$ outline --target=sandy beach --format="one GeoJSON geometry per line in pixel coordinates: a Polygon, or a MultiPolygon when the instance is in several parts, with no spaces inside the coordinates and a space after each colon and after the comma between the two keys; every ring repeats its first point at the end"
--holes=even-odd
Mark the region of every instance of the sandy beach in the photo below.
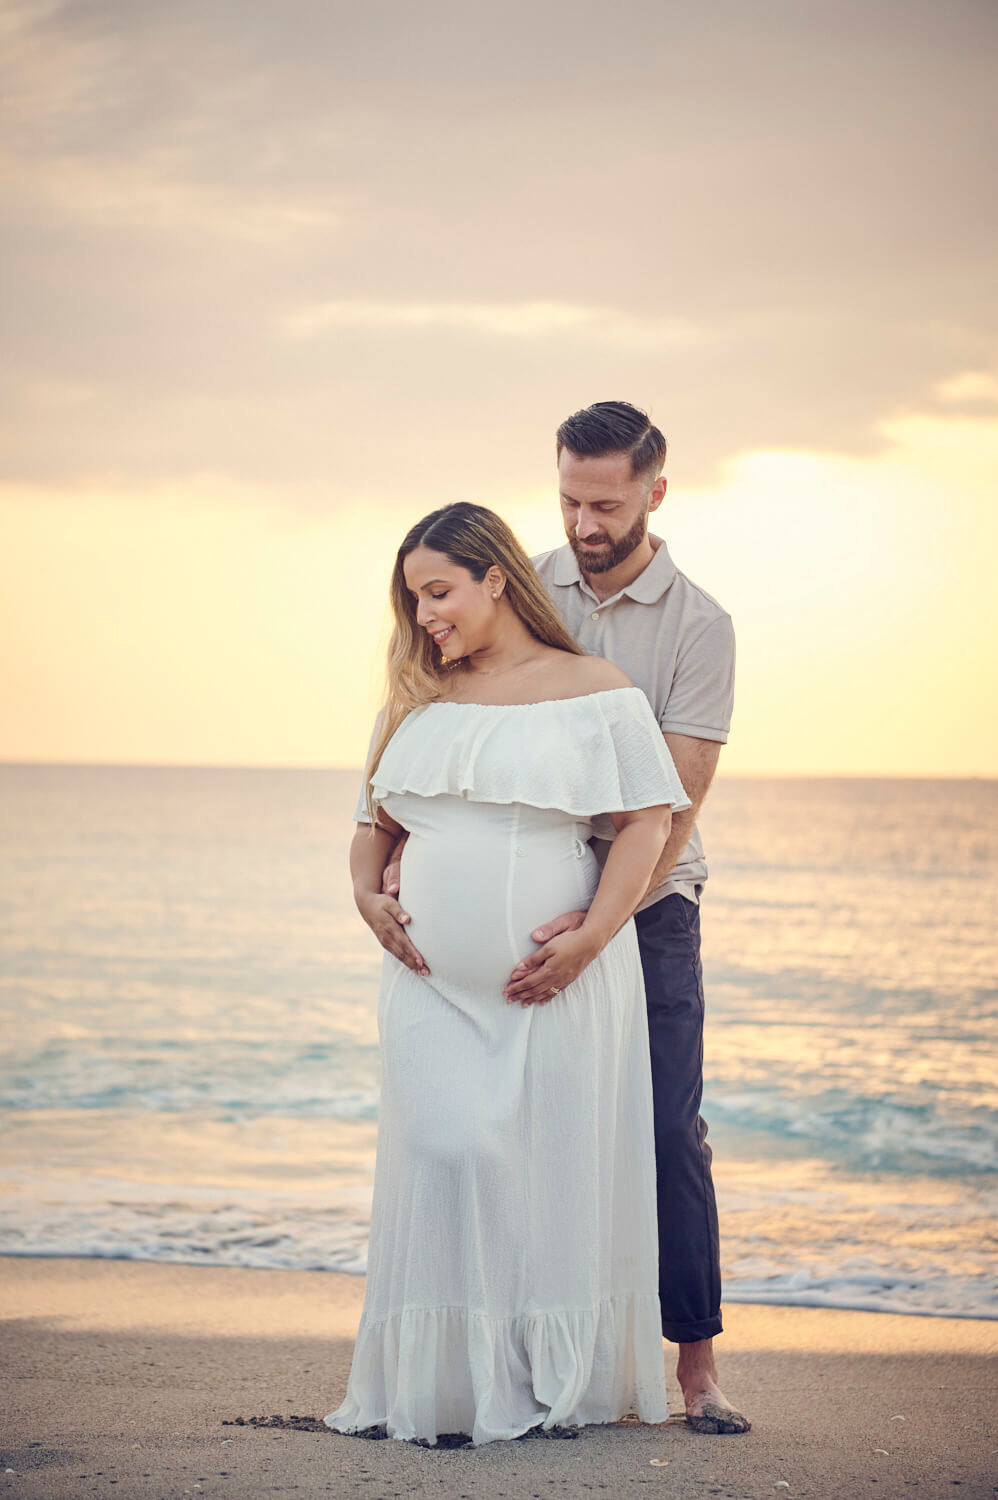
{"type": "Polygon", "coordinates": [[[227,1423],[267,1415],[320,1417],[342,1398],[363,1292],[362,1278],[318,1273],[202,1268],[113,1261],[4,1258],[0,1264],[3,1408],[1,1493],[24,1497],[138,1497],[225,1496],[237,1500],[274,1495],[391,1497],[421,1495],[457,1500],[483,1496],[530,1500],[579,1495],[770,1497],[953,1497],[991,1500],[998,1483],[998,1324],[792,1308],[729,1306],[721,1345],[724,1384],[754,1420],[754,1431],[744,1439],[699,1437],[674,1418],[662,1428],[626,1424],[584,1431],[574,1441],[528,1441],[436,1452],[397,1442],[365,1442],[324,1431],[270,1430],[227,1423]]]}

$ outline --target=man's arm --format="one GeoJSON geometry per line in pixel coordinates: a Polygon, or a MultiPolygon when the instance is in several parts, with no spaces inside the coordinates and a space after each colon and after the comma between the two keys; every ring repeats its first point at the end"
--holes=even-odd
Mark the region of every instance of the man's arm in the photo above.
{"type": "Polygon", "coordinates": [[[593,900],[579,930],[559,935],[534,954],[529,969],[522,976],[510,978],[503,992],[508,1003],[544,1004],[567,987],[602,950],[629,917],[642,896],[656,854],[666,840],[671,822],[671,806],[662,805],[611,815],[617,834],[610,850],[593,900]]]}
{"type": "Polygon", "coordinates": [[[663,882],[678,860],[690,836],[701,806],[714,776],[721,748],[720,741],[706,740],[668,731],[663,734],[686,792],[691,801],[691,807],[674,814],[671,831],[660,858],[652,874],[646,895],[663,882]]]}
{"type": "Polygon", "coordinates": [[[400,891],[401,867],[401,858],[408,836],[407,831],[402,831],[389,856],[388,862],[385,867],[382,879],[382,893],[396,897],[400,891]]]}
{"type": "MultiPolygon", "coordinates": [[[[662,883],[677,862],[690,836],[697,815],[712,781],[719,757],[722,742],[702,739],[669,731],[663,734],[692,807],[673,814],[671,831],[644,894],[648,894],[662,883]]],[[[563,914],[533,931],[530,935],[536,943],[545,944],[562,932],[577,930],[583,923],[586,912],[576,911],[563,914]]],[[[511,980],[522,980],[536,964],[536,955],[530,955],[513,969],[511,980]]]]}

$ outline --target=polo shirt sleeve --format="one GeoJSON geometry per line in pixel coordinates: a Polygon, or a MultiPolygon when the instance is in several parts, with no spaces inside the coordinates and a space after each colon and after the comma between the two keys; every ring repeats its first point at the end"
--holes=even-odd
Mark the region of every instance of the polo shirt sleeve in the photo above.
{"type": "Polygon", "coordinates": [[[679,652],[672,684],[659,720],[661,731],[680,733],[693,737],[725,743],[730,729],[734,691],[735,643],[732,623],[728,614],[721,614],[679,652]]]}

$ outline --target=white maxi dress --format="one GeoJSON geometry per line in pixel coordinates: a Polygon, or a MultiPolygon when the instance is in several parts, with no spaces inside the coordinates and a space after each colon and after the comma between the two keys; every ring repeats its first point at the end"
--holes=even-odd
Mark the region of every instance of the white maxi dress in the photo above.
{"type": "Polygon", "coordinates": [[[402,858],[400,902],[411,915],[409,934],[431,969],[422,978],[385,953],[379,1005],[382,1087],[366,1295],[345,1401],[325,1422],[343,1433],[379,1426],[393,1438],[435,1442],[440,1433],[467,1433],[475,1444],[517,1437],[531,1427],[614,1422],[629,1411],[654,1424],[667,1418],[658,1296],[655,1170],[650,1063],[641,968],[633,922],[629,920],[579,978],[544,1007],[507,1005],[501,992],[516,962],[535,948],[530,931],[548,917],[590,904],[600,876],[588,836],[613,834],[607,814],[667,803],[678,809],[690,805],[657,724],[641,690],[625,688],[517,707],[438,702],[410,713],[391,740],[373,779],[374,798],[409,834],[402,858]]]}

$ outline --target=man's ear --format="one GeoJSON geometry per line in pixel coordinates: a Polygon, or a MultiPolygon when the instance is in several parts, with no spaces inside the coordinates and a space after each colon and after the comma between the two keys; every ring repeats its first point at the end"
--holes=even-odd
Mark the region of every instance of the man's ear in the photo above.
{"type": "Polygon", "coordinates": [[[649,511],[657,510],[660,506],[665,496],[667,487],[667,481],[664,476],[660,476],[655,482],[650,492],[649,501],[649,511]]]}

